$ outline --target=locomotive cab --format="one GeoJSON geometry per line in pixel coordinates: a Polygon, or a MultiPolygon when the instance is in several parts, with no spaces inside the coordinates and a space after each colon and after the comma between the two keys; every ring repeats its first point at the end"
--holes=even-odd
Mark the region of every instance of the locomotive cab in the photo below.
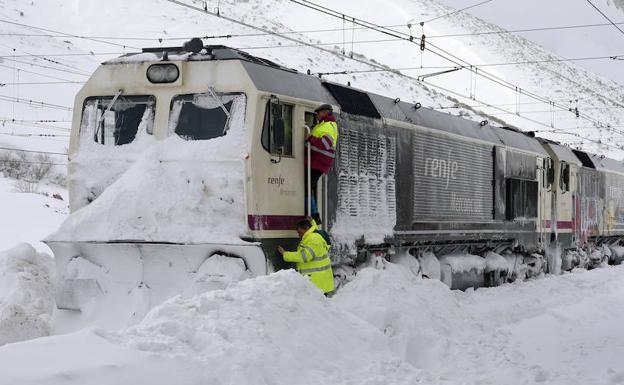
{"type": "MultiPolygon", "coordinates": [[[[190,53],[181,48],[145,49],[142,53],[126,55],[101,64],[75,98],[69,153],[68,182],[71,216],[46,241],[54,253],[58,271],[57,306],[62,309],[80,310],[91,301],[105,298],[113,292],[148,296],[154,305],[193,286],[205,286],[207,280],[222,279],[220,257],[230,260],[226,275],[241,269],[236,278],[266,274],[282,261],[275,253],[276,245],[292,246],[298,238],[293,226],[304,214],[304,137],[314,108],[332,98],[322,93],[310,93],[306,82],[320,82],[311,76],[303,79],[294,71],[226,47],[214,46],[190,53]],[[288,95],[292,86],[302,90],[298,95],[288,95]],[[267,78],[267,74],[281,77],[281,83],[267,78]]],[[[132,309],[133,320],[149,309],[132,309]]]]}

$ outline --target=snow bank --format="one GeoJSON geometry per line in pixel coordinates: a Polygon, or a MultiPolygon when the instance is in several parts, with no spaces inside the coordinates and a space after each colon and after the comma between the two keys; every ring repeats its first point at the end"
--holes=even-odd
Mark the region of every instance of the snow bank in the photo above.
{"type": "Polygon", "coordinates": [[[55,306],[53,295],[53,277],[54,271],[52,259],[45,254],[39,253],[31,246],[27,244],[21,244],[9,250],[0,253],[0,345],[50,335],[50,317],[55,306]]]}
{"type": "Polygon", "coordinates": [[[239,237],[247,232],[244,192],[244,159],[247,149],[243,124],[244,114],[235,112],[245,108],[243,101],[234,103],[230,129],[225,136],[205,141],[186,141],[175,135],[159,142],[142,132],[132,144],[110,148],[98,145],[87,139],[75,161],[76,174],[71,184],[75,186],[85,186],[82,195],[96,200],[73,213],[48,240],[57,241],[90,241],[135,240],[154,242],[199,243],[242,243],[239,237]],[[107,170],[100,173],[94,172],[94,168],[107,170]]]}
{"type": "Polygon", "coordinates": [[[334,298],[337,305],[365,320],[387,336],[393,351],[406,361],[419,368],[434,366],[437,361],[452,349],[440,336],[447,336],[453,334],[454,330],[460,328],[464,312],[460,301],[461,293],[451,291],[439,280],[419,279],[402,267],[394,264],[386,264],[384,271],[368,268],[359,272],[355,279],[340,290],[334,298]]]}
{"type": "Polygon", "coordinates": [[[92,329],[73,334],[34,341],[8,349],[0,349],[0,370],[4,378],[16,383],[64,384],[71,378],[83,384],[115,383],[120,384],[251,384],[404,384],[425,383],[438,384],[449,383],[436,376],[420,371],[398,358],[388,346],[387,338],[371,325],[336,306],[305,278],[290,270],[237,283],[225,290],[213,291],[187,299],[176,297],[153,309],[140,324],[123,332],[109,332],[92,329]],[[28,361],[37,371],[23,370],[9,363],[8,357],[18,357],[18,362],[28,361]],[[54,360],[54,356],[63,354],[64,360],[54,360]],[[35,352],[29,358],[26,352],[35,352]],[[68,349],[64,354],[62,345],[68,349]],[[172,373],[178,377],[172,380],[172,373]]]}

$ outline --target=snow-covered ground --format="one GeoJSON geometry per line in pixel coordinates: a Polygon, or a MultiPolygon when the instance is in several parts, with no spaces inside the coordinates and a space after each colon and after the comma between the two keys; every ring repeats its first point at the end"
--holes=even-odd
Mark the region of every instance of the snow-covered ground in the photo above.
{"type": "Polygon", "coordinates": [[[399,265],[387,264],[383,270],[366,268],[333,298],[326,298],[312,285],[292,270],[237,283],[224,290],[208,292],[191,298],[176,297],[153,309],[141,323],[126,330],[114,331],[92,328],[73,333],[6,345],[0,348],[0,384],[171,384],[540,384],[624,384],[624,334],[620,332],[624,313],[624,267],[610,267],[468,292],[451,291],[439,281],[417,279],[399,265]]]}
{"type": "MultiPolygon", "coordinates": [[[[47,247],[38,241],[56,230],[67,215],[66,190],[42,182],[36,192],[12,179],[0,177],[0,345],[0,378],[0,384],[171,384],[319,384],[624,384],[624,334],[621,329],[624,312],[624,267],[612,267],[467,292],[452,292],[439,281],[421,280],[397,265],[387,264],[383,270],[368,268],[329,300],[292,270],[229,285],[228,289],[172,299],[156,307],[137,325],[119,330],[92,328],[69,334],[42,337],[72,328],[57,313],[53,318],[54,271],[47,247]],[[51,198],[57,192],[64,200],[51,198]]],[[[74,94],[99,62],[143,46],[178,45],[192,36],[248,34],[252,30],[160,0],[88,2],[0,0],[1,61],[0,147],[58,152],[51,155],[54,162],[64,163],[74,94]]],[[[490,73],[521,86],[525,93],[503,88],[463,70],[432,78],[426,84],[391,72],[363,72],[329,75],[325,78],[471,118],[512,125],[620,159],[623,117],[621,87],[574,64],[555,61],[557,57],[521,37],[507,34],[435,39],[435,35],[469,33],[499,28],[462,12],[420,28],[411,27],[415,37],[426,32],[431,42],[475,65],[533,60],[541,63],[483,67],[490,73]],[[529,91],[581,111],[580,119],[566,109],[554,111],[526,96],[529,91]],[[600,127],[587,116],[612,127],[600,127]]],[[[211,9],[219,3],[221,14],[275,31],[337,29],[331,32],[291,33],[296,38],[334,50],[334,55],[309,46],[292,45],[274,36],[241,36],[207,39],[207,43],[235,46],[301,71],[324,72],[370,70],[372,66],[348,59],[350,49],[362,60],[398,68],[415,78],[453,64],[406,42],[380,40],[382,36],[318,14],[284,0],[207,2],[211,9]]],[[[382,13],[377,2],[319,0],[323,4],[371,21],[407,31],[407,23],[448,13],[451,9],[431,0],[394,0],[386,2],[382,13]]],[[[130,183],[121,183],[107,194],[108,198],[90,208],[103,216],[110,204],[137,199],[130,183]]],[[[84,222],[73,221],[56,234],[92,236],[84,222]]],[[[105,228],[98,234],[125,236],[131,231],[124,228],[105,228]]],[[[146,187],[159,188],[161,179],[144,176],[146,187]]],[[[150,202],[140,200],[134,207],[149,212],[150,202]]],[[[154,226],[154,238],[162,237],[160,226],[154,226]]],[[[188,4],[203,6],[203,1],[188,0],[188,4]]],[[[222,239],[238,236],[230,230],[222,239]]]]}
{"type": "Polygon", "coordinates": [[[40,251],[51,253],[50,249],[40,241],[56,229],[65,219],[68,213],[67,196],[67,190],[56,185],[40,184],[32,187],[25,182],[7,178],[0,177],[0,251],[8,249],[23,241],[30,244],[40,251]],[[19,192],[33,188],[39,193],[31,192],[19,192]],[[53,194],[58,194],[63,200],[53,198],[53,194]]]}

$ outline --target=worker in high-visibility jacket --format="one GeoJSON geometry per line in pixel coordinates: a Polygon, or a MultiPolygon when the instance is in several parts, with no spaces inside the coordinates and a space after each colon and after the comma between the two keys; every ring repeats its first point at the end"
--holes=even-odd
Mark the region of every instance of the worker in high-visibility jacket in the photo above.
{"type": "Polygon", "coordinates": [[[295,262],[297,271],[303,275],[308,277],[317,287],[325,293],[333,292],[334,288],[334,280],[329,251],[330,247],[324,236],[317,227],[313,219],[310,218],[297,223],[296,228],[298,234],[301,239],[296,251],[290,252],[283,249],[280,245],[278,249],[285,262],[295,262]]]}
{"type": "MultiPolygon", "coordinates": [[[[336,157],[336,151],[338,139],[338,128],[331,104],[323,104],[315,109],[316,119],[318,123],[311,129],[310,136],[306,139],[310,148],[310,164],[312,204],[311,211],[312,217],[320,224],[321,222],[316,203],[318,181],[323,174],[327,174],[330,170],[336,157]]],[[[306,158],[306,166],[308,160],[306,158]]]]}

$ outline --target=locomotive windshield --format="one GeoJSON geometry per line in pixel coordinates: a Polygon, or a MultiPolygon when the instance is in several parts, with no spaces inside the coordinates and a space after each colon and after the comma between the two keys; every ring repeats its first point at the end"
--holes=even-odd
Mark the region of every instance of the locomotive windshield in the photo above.
{"type": "Polygon", "coordinates": [[[115,96],[91,97],[85,101],[81,125],[81,132],[91,134],[94,141],[100,144],[110,146],[116,146],[131,143],[135,138],[140,128],[151,135],[154,121],[155,98],[151,96],[127,96],[117,95],[115,96]]]}
{"type": "Polygon", "coordinates": [[[170,132],[174,132],[182,138],[188,140],[206,140],[215,138],[226,135],[232,121],[232,115],[237,114],[237,106],[242,101],[243,97],[241,94],[218,94],[211,92],[204,94],[192,94],[178,95],[172,98],[171,107],[171,113],[169,121],[169,128],[170,132]]]}

